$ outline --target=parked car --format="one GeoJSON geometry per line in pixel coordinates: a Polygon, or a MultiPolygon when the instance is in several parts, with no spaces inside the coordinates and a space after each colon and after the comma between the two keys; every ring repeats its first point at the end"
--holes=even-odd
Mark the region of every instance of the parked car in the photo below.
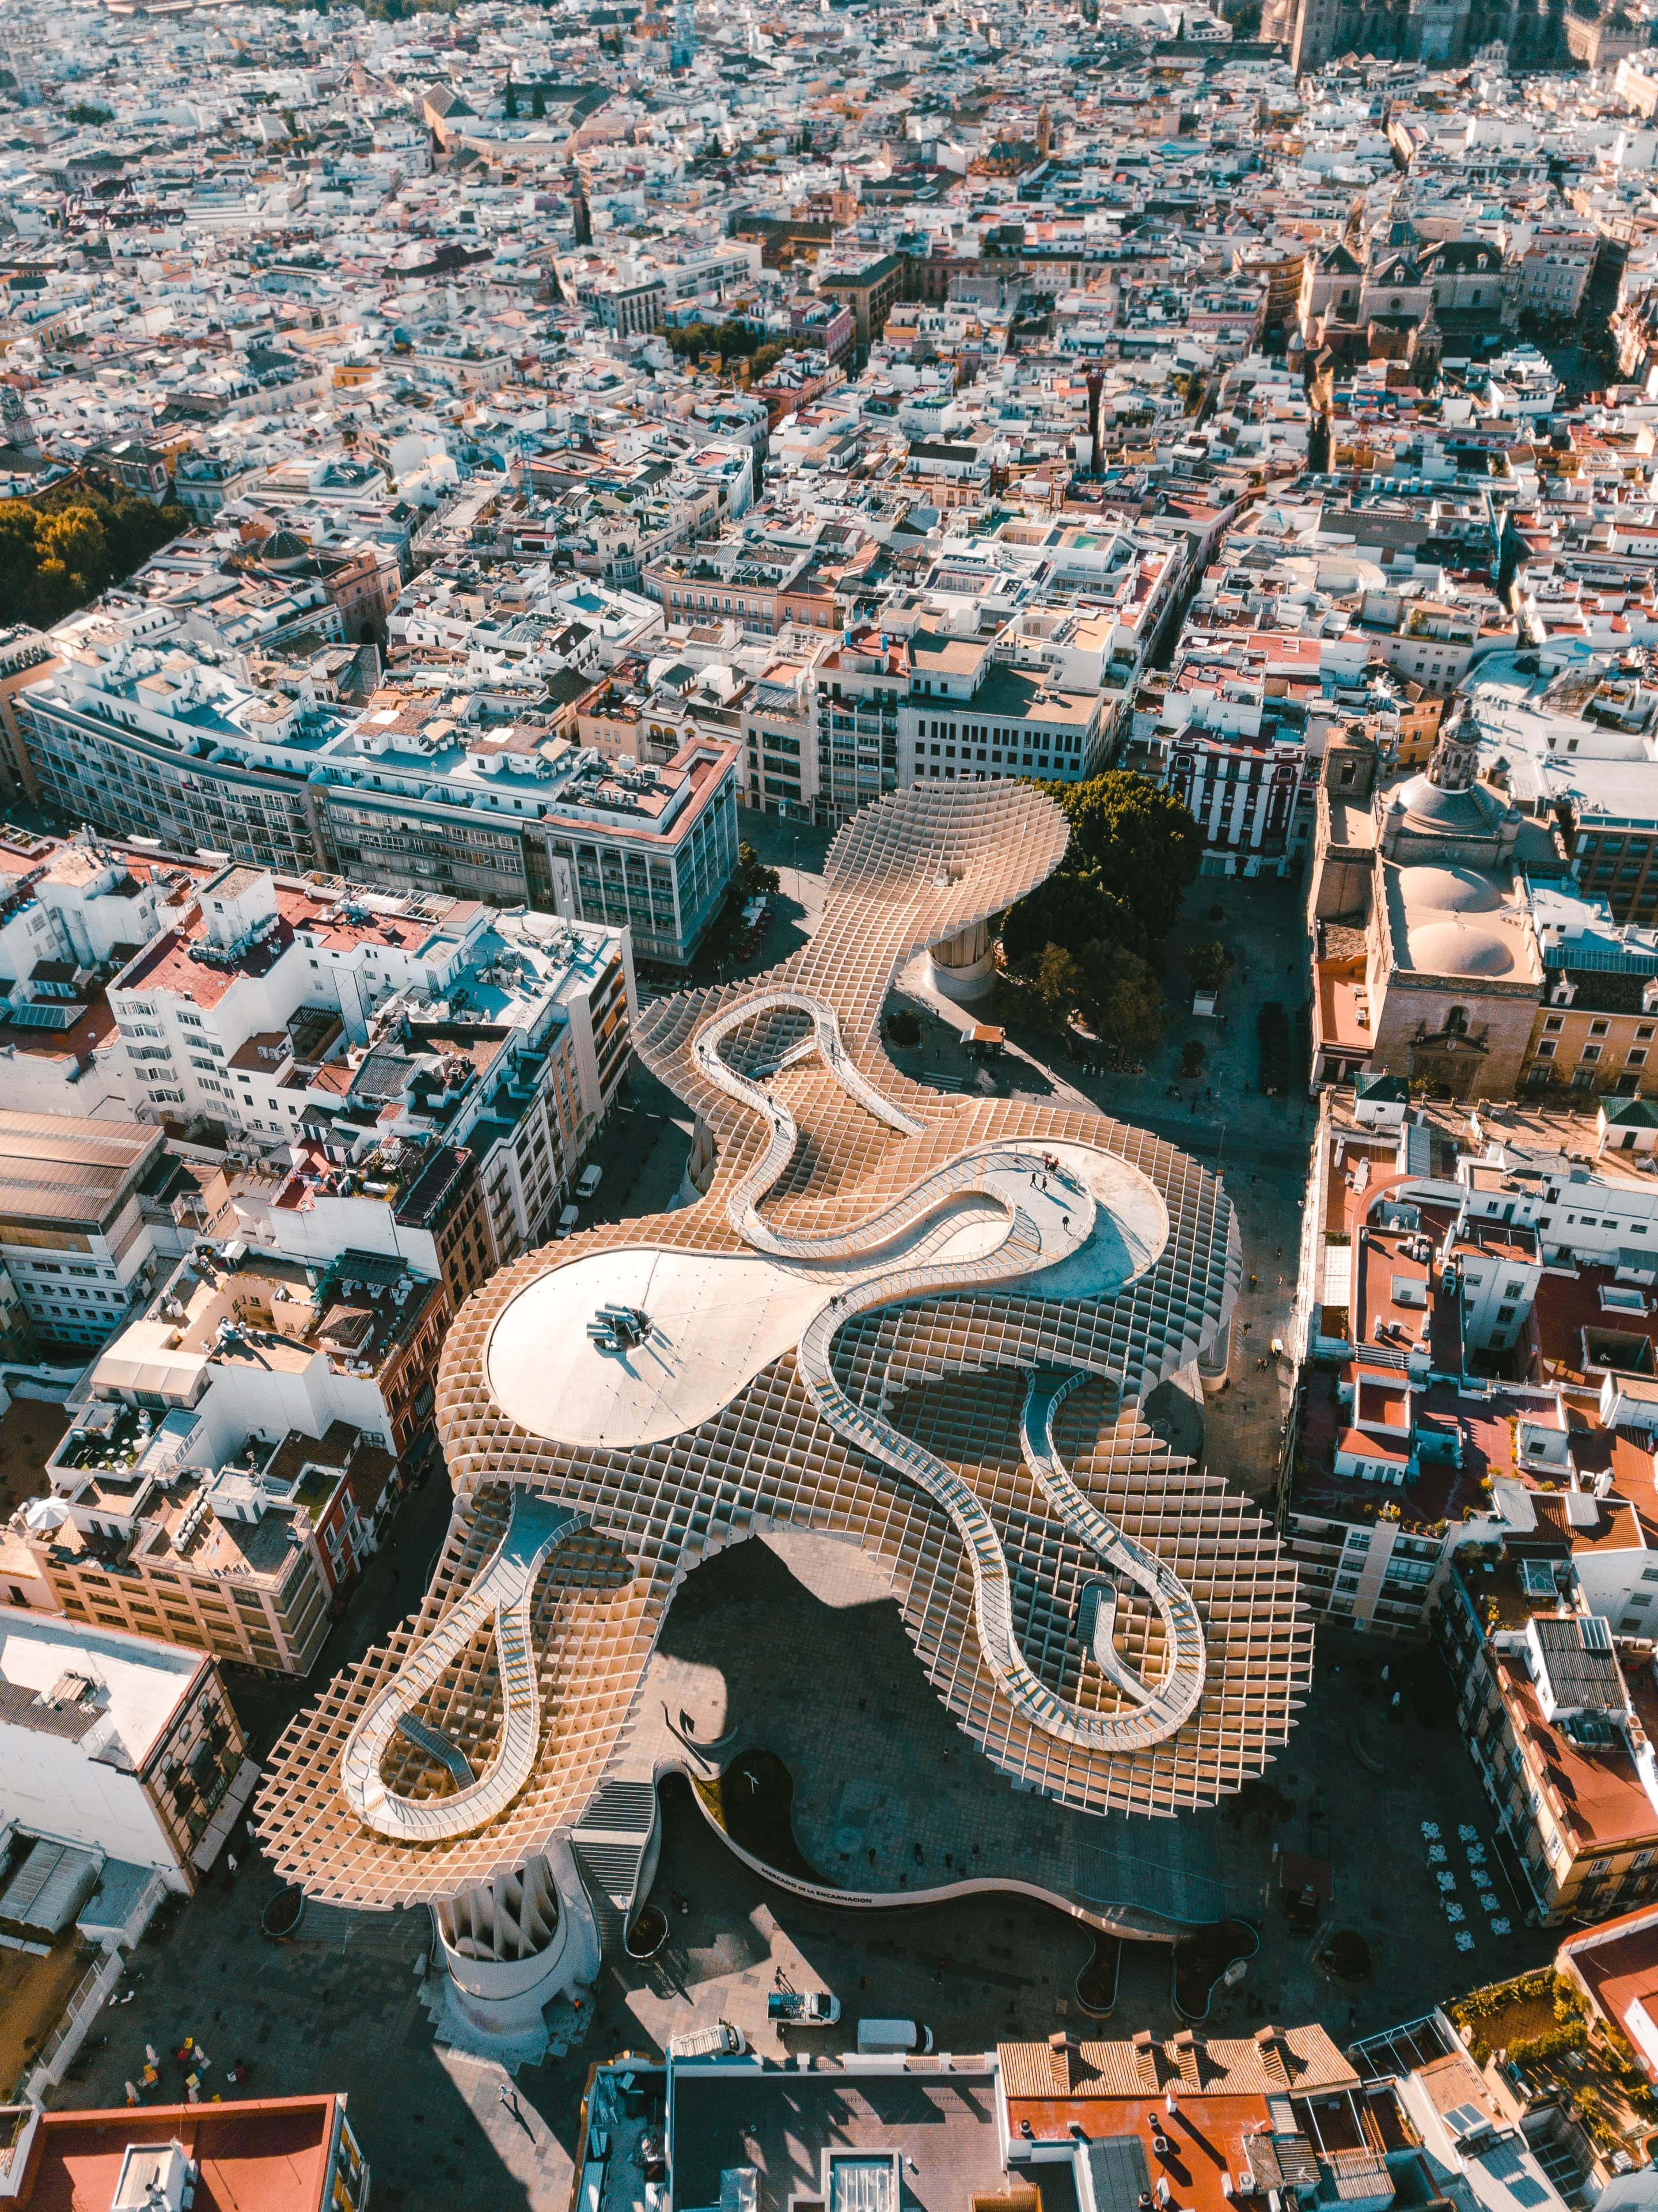
{"type": "Polygon", "coordinates": [[[583,1170],[576,1186],[576,1194],[579,1200],[591,1200],[599,1188],[603,1179],[603,1168],[596,1164],[591,1164],[583,1170]]]}
{"type": "Polygon", "coordinates": [[[911,2020],[876,2018],[860,2020],[858,2024],[857,2048],[863,2055],[926,2053],[933,2050],[933,2037],[931,2028],[911,2020]]]}
{"type": "Polygon", "coordinates": [[[710,2026],[685,2031],[669,2039],[666,2047],[667,2057],[678,2060],[701,2059],[742,2055],[748,2047],[742,2030],[729,2022],[720,2021],[710,2026]]]}
{"type": "Polygon", "coordinates": [[[768,2018],[771,2021],[807,2027],[833,2025],[840,2020],[841,2008],[840,1998],[828,1991],[798,1991],[790,1990],[773,1991],[768,1997],[768,2018]]]}
{"type": "Polygon", "coordinates": [[[567,1205],[561,1212],[555,1231],[555,1238],[561,1241],[569,1237],[576,1227],[579,1218],[579,1209],[574,1203],[567,1205]]]}

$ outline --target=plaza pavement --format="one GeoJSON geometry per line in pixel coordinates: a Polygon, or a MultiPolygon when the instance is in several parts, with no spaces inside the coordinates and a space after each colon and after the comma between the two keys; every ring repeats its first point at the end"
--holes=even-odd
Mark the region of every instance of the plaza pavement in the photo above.
{"type": "MultiPolygon", "coordinates": [[[[1436,1661],[1328,1629],[1301,1723],[1254,1801],[1172,1822],[1096,1822],[1015,1790],[954,1729],[930,1692],[876,1570],[846,1547],[796,1540],[742,1545],[697,1571],[674,1601],[647,1691],[723,1752],[768,1748],[791,1769],[800,1848],[826,1878],[908,1883],[993,1856],[1110,1883],[1112,1863],[1183,1868],[1262,1924],[1262,1949],[1210,2019],[1224,2033],[1319,2016],[1341,2038],[1411,2018],[1460,1990],[1546,1959],[1552,1939],[1522,1925],[1460,1954],[1429,1882],[1419,1822],[1491,1826],[1436,1661]],[[1319,1930],[1294,1934],[1278,1907],[1273,1872],[1284,1850],[1329,1858],[1336,1870],[1334,1903],[1319,1930]],[[1352,1993],[1328,1984],[1315,1954],[1336,1927],[1358,1929],[1375,1954],[1371,1982],[1352,1993]],[[1378,1670],[1389,1662],[1413,1692],[1391,1723],[1378,1670]]],[[[1108,2035],[1176,2028],[1166,1945],[1126,1946],[1115,2013],[1096,2029],[1080,2020],[1073,1984],[1091,1954],[1091,1933],[1056,1909],[1000,1897],[862,1914],[800,1900],[753,1875],[724,1847],[680,1783],[667,1785],[656,1898],[670,1914],[668,1949],[647,1967],[607,1960],[577,2045],[518,2078],[516,2105],[502,2102],[499,2066],[435,2046],[417,1968],[431,1942],[425,1911],[379,1917],[309,1909],[296,1942],[274,1948],[257,1929],[276,1877],[252,1851],[234,1883],[222,1875],[138,1948],[138,2001],[107,2012],[56,2105],[118,2104],[149,2043],[164,2054],[194,2033],[220,2070],[239,2056],[251,2062],[250,2094],[345,2089],[384,2209],[451,2203],[566,2212],[581,2088],[594,2057],[649,2050],[694,2021],[733,2019],[763,2053],[785,2048],[763,2016],[775,1975],[838,1990],[850,2025],[860,2012],[921,2017],[958,2051],[1069,2026],[1108,2035]]],[[[1301,1099],[1264,1101],[1255,1093],[1254,1008],[1278,997],[1294,1020],[1304,973],[1298,886],[1202,881],[1170,945],[1169,986],[1182,983],[1181,942],[1220,934],[1241,956],[1219,1025],[1175,1018],[1161,1059],[1144,1077],[1095,1079],[1046,1060],[1042,1041],[1016,1036],[1006,1075],[1046,1095],[1074,1096],[1159,1131],[1224,1175],[1259,1287],[1241,1304],[1230,1386],[1200,1412],[1166,1385],[1147,1411],[1229,1479],[1261,1496],[1272,1490],[1287,1376],[1254,1363],[1286,1321],[1312,1115],[1301,1099]],[[1187,1035],[1202,1034],[1211,1057],[1201,1084],[1178,1083],[1174,1073],[1187,1035]]],[[[234,1674],[233,1694],[262,1748],[304,1698],[412,1604],[446,1519],[446,1486],[434,1474],[400,1512],[396,1549],[374,1560],[309,1686],[234,1674]]],[[[635,1071],[633,1115],[617,1117],[597,1152],[607,1176],[586,1220],[659,1210],[679,1186],[691,1127],[680,1103],[635,1071]]],[[[744,814],[742,830],[786,876],[757,969],[786,957],[821,910],[823,833],[801,830],[796,885],[793,828],[744,814]]],[[[932,1016],[918,1062],[941,1078],[963,1073],[959,1012],[929,1005],[923,973],[904,981],[932,1016]]],[[[840,2047],[823,2034],[792,2034],[795,2049],[840,2047]]]]}

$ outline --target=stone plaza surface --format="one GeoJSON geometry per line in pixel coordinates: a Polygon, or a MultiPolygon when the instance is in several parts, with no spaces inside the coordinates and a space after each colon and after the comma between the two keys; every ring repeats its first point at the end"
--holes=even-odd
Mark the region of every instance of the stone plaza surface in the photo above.
{"type": "MultiPolygon", "coordinates": [[[[1038,2038],[1078,2021],[1074,1979],[1091,1955],[1091,1933],[1074,1919],[1015,1895],[869,1913],[810,1904],[758,1879],[736,1860],[678,1784],[666,1792],[662,1861],[652,1896],[669,1914],[670,1946],[648,1966],[607,1959],[580,2040],[565,2054],[518,2073],[510,2106],[501,2066],[437,2045],[415,1966],[431,1943],[426,1911],[377,1916],[310,1906],[296,1942],[276,1948],[258,1935],[258,1911],[277,1884],[261,1858],[205,1890],[137,1953],[138,2000],[105,2014],[93,2032],[108,2036],[52,2098],[59,2106],[118,2103],[149,2042],[164,2055],[194,2033],[219,2069],[241,2056],[251,2062],[250,2094],[343,2088],[375,2175],[375,2203],[395,2212],[442,2203],[565,2212],[583,2083],[595,2057],[659,2050],[666,2035],[721,2016],[741,2025],[762,2054],[841,2047],[841,2034],[791,2031],[786,2044],[764,2021],[778,1969],[797,1986],[836,1990],[846,2013],[921,2017],[946,2048],[978,2051],[1002,2036],[1038,2038]]],[[[1412,2017],[1457,1991],[1545,1960],[1552,1938],[1522,1926],[1459,1954],[1424,1863],[1419,1820],[1491,1826],[1434,1659],[1412,1663],[1403,1719],[1389,1723],[1378,1669],[1403,1664],[1399,1650],[1336,1632],[1323,1636],[1313,1692],[1286,1752],[1266,1778],[1291,1808],[1235,1806],[1181,1821],[1090,1820],[1009,1789],[939,1714],[889,1598],[813,1570],[814,1589],[766,1542],[748,1542],[697,1570],[671,1609],[661,1650],[678,1686],[701,1695],[709,1726],[725,1712],[732,1748],[773,1747],[796,1776],[801,1846],[828,1872],[872,1842],[897,1875],[914,1840],[939,1855],[992,1809],[1035,1832],[1078,1820],[1108,1848],[1151,1853],[1174,1828],[1212,1830],[1211,1864],[1264,1933],[1240,1988],[1221,1994],[1208,2025],[1224,2033],[1318,2017],[1342,2040],[1412,2017]],[[1275,1848],[1329,1857],[1336,1887],[1329,1917],[1311,1934],[1287,1927],[1272,1888],[1275,1848]],[[1315,1958],[1336,1928],[1354,1928],[1371,1945],[1374,1977],[1353,1991],[1330,1983],[1315,1958]],[[759,1630],[788,1606],[798,1632],[780,1645],[759,1630]],[[847,1800],[847,1775],[870,1779],[847,1800]]],[[[1110,2033],[1176,2030],[1167,1945],[1127,1945],[1110,2033]]],[[[166,2066],[164,2089],[177,2094],[179,2069],[166,2066]]]]}
{"type": "MultiPolygon", "coordinates": [[[[1523,1928],[1459,1954],[1424,1869],[1419,1820],[1491,1826],[1434,1660],[1411,1665],[1418,1691],[1393,1724],[1376,1675],[1400,1651],[1327,1631],[1306,1708],[1254,1802],[1169,1820],[1094,1820],[1011,1787],[949,1722],[919,1668],[878,1566],[857,1550],[791,1540],[738,1545],[695,1571],[671,1607],[641,1709],[650,1727],[693,1723],[677,1747],[687,1768],[720,1729],[721,1758],[762,1746],[786,1761],[796,1782],[795,1831],[804,1853],[829,1881],[884,1879],[902,1891],[991,1841],[1012,1871],[1137,1862],[1164,1881],[1212,1881],[1264,1930],[1242,1986],[1218,1999],[1211,2025],[1234,2033],[1270,2014],[1370,2032],[1548,1954],[1548,1937],[1523,1928]],[[1311,1935],[1285,1926],[1272,1888],[1275,1848],[1329,1856],[1337,1873],[1331,1917],[1311,1935]],[[1352,1993],[1329,1984],[1315,1956],[1337,1926],[1363,1933],[1376,1962],[1372,1981],[1352,1993]]],[[[1091,1955],[1091,1931],[1057,1911],[1015,1895],[865,1913],[808,1903],[756,1878],[731,1854],[679,1784],[668,1785],[654,1899],[669,1911],[669,1948],[648,1967],[609,1959],[573,2047],[517,2076],[515,2100],[502,2102],[501,2067],[435,2045],[425,1979],[413,1971],[432,1945],[426,1911],[378,1916],[311,1906],[296,1942],[276,1950],[257,1930],[276,1876],[255,1856],[234,1885],[210,1887],[137,1954],[139,2001],[106,2014],[94,2033],[108,2036],[55,2095],[60,2105],[118,2101],[149,2042],[165,2051],[194,2032],[219,2065],[247,2057],[255,2094],[343,2087],[374,2166],[377,2203],[566,2208],[582,2085],[592,2060],[626,2049],[651,2051],[692,2021],[732,2018],[764,2053],[784,2048],[763,2016],[775,1975],[838,1990],[847,2011],[920,2016],[957,2050],[1078,2023],[1074,1978],[1091,1955]]],[[[1258,1290],[1241,1297],[1230,1388],[1200,1410],[1166,1385],[1147,1410],[1181,1449],[1206,1435],[1211,1465],[1258,1496],[1272,1486],[1279,1409],[1278,1378],[1255,1370],[1253,1345],[1279,1330],[1290,1292],[1273,1251],[1291,1252],[1307,1150],[1296,1105],[1252,1095],[1253,990],[1300,943],[1298,911],[1288,886],[1202,884],[1186,934],[1226,936],[1252,975],[1225,994],[1235,1019],[1210,1038],[1218,1101],[1167,1094],[1167,1077],[1093,1079],[1048,1058],[1042,1040],[1018,1040],[1008,1086],[1143,1121],[1224,1174],[1258,1290]],[[1210,890],[1228,910],[1224,927],[1206,920],[1210,890]]],[[[635,1110],[605,1133],[604,1187],[583,1219],[618,1220],[669,1204],[689,1149],[689,1115],[650,1077],[635,1074],[635,1110]]],[[[440,1476],[404,1507],[398,1553],[377,1559],[317,1676],[380,1636],[417,1593],[447,1512],[440,1476]]],[[[1127,1945],[1110,2033],[1176,2028],[1166,1945],[1127,1945]]],[[[959,1076],[961,1010],[939,1006],[915,1066],[925,1080],[959,1076]]],[[[822,902],[806,835],[800,913],[787,861],[774,939],[810,934],[822,902]]],[[[297,1686],[258,1686],[259,1746],[277,1732],[297,1686]]],[[[838,2045],[823,2034],[791,2034],[796,2050],[838,2045]]],[[[1175,1024],[1167,1052],[1171,1071],[1186,1027],[1175,1024]]]]}

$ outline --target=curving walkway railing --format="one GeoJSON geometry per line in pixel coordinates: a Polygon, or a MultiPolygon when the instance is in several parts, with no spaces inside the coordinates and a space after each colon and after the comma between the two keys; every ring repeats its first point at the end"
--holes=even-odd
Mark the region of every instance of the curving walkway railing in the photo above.
{"type": "Polygon", "coordinates": [[[1026,1466],[1057,1515],[1113,1571],[1144,1593],[1157,1613],[1168,1640],[1169,1656],[1162,1684],[1154,1690],[1115,1653],[1110,1637],[1116,1603],[1101,1608],[1093,1644],[1096,1662],[1114,1684],[1149,1710],[1157,1704],[1165,1714],[1178,1713],[1175,1727],[1194,1710],[1203,1692],[1206,1672],[1206,1641],[1198,1610],[1184,1584],[1156,1555],[1127,1535],[1080,1491],[1057,1450],[1054,1424],[1059,1407],[1089,1376],[1083,1370],[1040,1367],[1032,1372],[1022,1414],[1021,1446],[1026,1466]]]}
{"type": "Polygon", "coordinates": [[[349,1737],[341,1757],[340,1787],[348,1804],[366,1826],[401,1841],[427,1843],[470,1833],[506,1809],[531,1778],[540,1741],[540,1698],[530,1632],[531,1610],[538,1575],[547,1558],[585,1522],[585,1516],[525,1489],[514,1489],[509,1523],[495,1552],[462,1597],[370,1702],[349,1737]],[[498,1753],[481,1778],[445,1796],[416,1802],[388,1790],[382,1778],[382,1763],[395,1732],[421,1740],[404,1720],[436,1686],[451,1664],[492,1615],[503,1712],[498,1753]]]}
{"type": "Polygon", "coordinates": [[[764,1116],[772,1133],[764,1157],[732,1189],[727,1218],[745,1240],[770,1253],[799,1259],[867,1258],[952,1197],[972,1191],[1001,1205],[1008,1231],[991,1252],[967,1259],[918,1264],[915,1255],[834,1294],[807,1324],[797,1344],[797,1366],[805,1389],[827,1422],[847,1441],[919,1486],[948,1515],[968,1554],[973,1577],[975,1625],[985,1658],[1008,1701],[1031,1723],[1062,1741],[1094,1749],[1138,1751],[1165,1739],[1188,1718],[1203,1691],[1202,1627],[1189,1595],[1166,1567],[1127,1539],[1084,1498],[1054,1452],[1050,1421],[1064,1390],[1047,1390],[1040,1469],[1026,1447],[1030,1470],[1066,1528],[1152,1598],[1170,1638],[1175,1659],[1162,1685],[1151,1690],[1126,1668],[1104,1671],[1135,1700],[1136,1711],[1104,1714],[1064,1698],[1042,1681],[1025,1659],[1014,1629],[1011,1583],[1005,1554],[987,1507],[954,1469],[847,1393],[833,1373],[833,1341],[854,1317],[899,1302],[1029,1274],[1052,1265],[1087,1242],[1093,1231],[1096,1204],[1088,1187],[1014,1145],[987,1143],[934,1170],[853,1231],[817,1237],[780,1235],[762,1220],[757,1204],[786,1171],[799,1135],[788,1108],[724,1060],[718,1046],[735,1027],[762,1012],[786,1007],[811,1013],[824,1061],[844,1089],[888,1123],[920,1132],[847,1060],[833,1009],[804,992],[768,992],[728,1007],[693,1041],[695,1058],[711,1081],[764,1116]]]}

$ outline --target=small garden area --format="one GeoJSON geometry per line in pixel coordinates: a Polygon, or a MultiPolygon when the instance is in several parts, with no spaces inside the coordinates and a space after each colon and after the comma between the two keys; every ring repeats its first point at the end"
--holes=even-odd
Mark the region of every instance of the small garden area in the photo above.
{"type": "Polygon", "coordinates": [[[825,1880],[805,1857],[794,1836],[792,1825],[793,1778],[782,1759],[767,1749],[746,1750],[714,1778],[694,1777],[692,1785],[708,1815],[742,1851],[780,1873],[822,1885],[825,1880]]]}
{"type": "Polygon", "coordinates": [[[1085,2012],[1097,2018],[1109,2014],[1116,2002],[1123,1946],[1121,1938],[1097,1930],[1094,1935],[1092,1956],[1077,1978],[1076,1991],[1078,2002],[1085,2012]]]}
{"type": "Polygon", "coordinates": [[[1658,2124],[1658,2105],[1627,2040],[1619,2031],[1591,2018],[1582,1994],[1572,1981],[1546,1968],[1474,1991],[1445,2008],[1478,2064],[1496,2057],[1505,2063],[1528,2102],[1537,2106],[1558,2098],[1570,2119],[1581,2124],[1602,2154],[1635,2147],[1658,2124]]]}
{"type": "Polygon", "coordinates": [[[1173,1954],[1174,2002],[1182,2017],[1194,2021],[1206,2016],[1213,1990],[1230,1966],[1253,1956],[1259,1947],[1259,1934],[1254,1926],[1242,1920],[1226,1920],[1202,1929],[1175,1943],[1173,1954]]]}

